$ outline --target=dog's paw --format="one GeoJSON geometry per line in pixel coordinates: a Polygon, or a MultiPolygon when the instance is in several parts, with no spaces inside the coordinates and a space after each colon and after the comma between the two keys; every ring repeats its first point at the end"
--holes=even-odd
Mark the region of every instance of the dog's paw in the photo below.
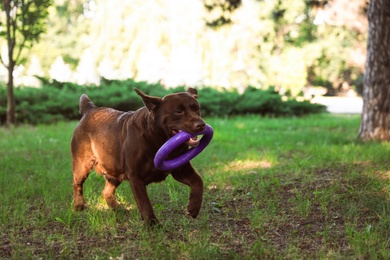
{"type": "Polygon", "coordinates": [[[107,204],[111,209],[115,211],[118,210],[122,209],[123,207],[115,200],[107,200],[107,204]]]}
{"type": "Polygon", "coordinates": [[[191,218],[196,218],[198,216],[199,212],[199,210],[189,210],[187,209],[186,213],[187,215],[193,217],[191,218]]]}
{"type": "Polygon", "coordinates": [[[77,211],[82,211],[88,208],[87,207],[85,204],[74,204],[73,207],[74,210],[77,211]]]}
{"type": "Polygon", "coordinates": [[[161,225],[158,219],[157,218],[153,218],[153,219],[144,220],[144,224],[147,226],[152,227],[160,227],[161,225]]]}

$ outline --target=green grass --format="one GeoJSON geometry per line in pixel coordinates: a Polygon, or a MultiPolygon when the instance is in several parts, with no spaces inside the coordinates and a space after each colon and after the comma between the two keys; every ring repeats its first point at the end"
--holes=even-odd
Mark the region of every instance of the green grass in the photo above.
{"type": "Polygon", "coordinates": [[[85,197],[89,207],[85,212],[72,212],[72,175],[69,143],[76,122],[60,123],[53,125],[25,126],[10,130],[0,129],[0,187],[1,191],[0,218],[0,258],[13,259],[49,259],[54,258],[119,259],[254,259],[262,258],[311,259],[390,259],[390,203],[389,199],[390,183],[390,143],[362,143],[356,140],[360,117],[324,114],[300,118],[265,118],[254,116],[227,118],[210,118],[206,120],[215,130],[214,139],[206,150],[192,161],[202,176],[205,184],[205,193],[202,209],[198,219],[188,218],[184,213],[188,197],[188,188],[169,177],[165,182],[151,185],[147,189],[162,226],[148,229],[141,221],[128,183],[124,182],[117,190],[118,199],[126,210],[114,212],[108,209],[100,194],[105,182],[100,175],[91,174],[85,185],[85,197]]]}

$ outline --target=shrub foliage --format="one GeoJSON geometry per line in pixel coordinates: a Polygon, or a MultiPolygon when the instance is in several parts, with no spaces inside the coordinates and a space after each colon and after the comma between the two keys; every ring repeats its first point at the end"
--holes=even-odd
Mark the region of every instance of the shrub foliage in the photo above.
{"type": "MultiPolygon", "coordinates": [[[[86,93],[97,106],[111,107],[122,111],[135,110],[142,106],[142,101],[138,95],[134,92],[134,88],[138,88],[147,94],[157,96],[163,96],[170,93],[185,91],[185,87],[177,87],[173,89],[165,89],[161,84],[149,84],[145,82],[137,82],[131,79],[123,81],[103,79],[100,86],[81,86],[73,83],[51,82],[43,80],[44,85],[40,88],[23,87],[15,89],[17,119],[18,123],[36,124],[41,123],[49,123],[61,120],[75,120],[80,118],[78,110],[78,102],[81,94],[86,93]]],[[[204,116],[227,116],[241,114],[257,114],[271,116],[300,116],[312,113],[320,113],[325,111],[325,107],[317,104],[312,104],[308,101],[299,102],[292,98],[283,100],[281,95],[271,88],[267,90],[262,90],[252,87],[248,87],[244,93],[240,95],[237,91],[219,90],[209,87],[203,87],[198,89],[199,95],[199,101],[202,107],[202,112],[204,116]]],[[[5,121],[6,107],[6,101],[5,88],[0,86],[0,121],[3,125],[5,121]]]]}

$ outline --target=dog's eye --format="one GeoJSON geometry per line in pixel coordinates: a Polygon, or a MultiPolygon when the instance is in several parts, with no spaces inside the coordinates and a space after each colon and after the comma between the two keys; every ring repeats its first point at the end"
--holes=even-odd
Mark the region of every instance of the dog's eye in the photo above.
{"type": "Polygon", "coordinates": [[[177,109],[176,111],[175,109],[175,114],[180,115],[184,113],[185,112],[181,109],[177,109]]]}
{"type": "Polygon", "coordinates": [[[199,105],[195,104],[193,105],[191,105],[192,110],[197,112],[197,111],[201,110],[200,109],[199,105]]]}

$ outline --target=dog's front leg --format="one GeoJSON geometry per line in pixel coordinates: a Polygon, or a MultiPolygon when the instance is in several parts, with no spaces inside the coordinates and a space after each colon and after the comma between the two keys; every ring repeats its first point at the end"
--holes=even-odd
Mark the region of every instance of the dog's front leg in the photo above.
{"type": "Polygon", "coordinates": [[[187,212],[191,217],[196,218],[198,215],[201,207],[203,195],[203,182],[201,178],[198,174],[194,169],[190,163],[189,163],[177,169],[176,169],[171,172],[172,176],[178,181],[184,183],[190,187],[190,191],[189,202],[187,206],[187,212]]]}
{"type": "Polygon", "coordinates": [[[149,198],[147,192],[146,186],[143,181],[135,177],[134,177],[130,179],[130,184],[140,213],[143,220],[147,223],[151,225],[158,224],[159,222],[153,211],[153,208],[149,198]]]}

